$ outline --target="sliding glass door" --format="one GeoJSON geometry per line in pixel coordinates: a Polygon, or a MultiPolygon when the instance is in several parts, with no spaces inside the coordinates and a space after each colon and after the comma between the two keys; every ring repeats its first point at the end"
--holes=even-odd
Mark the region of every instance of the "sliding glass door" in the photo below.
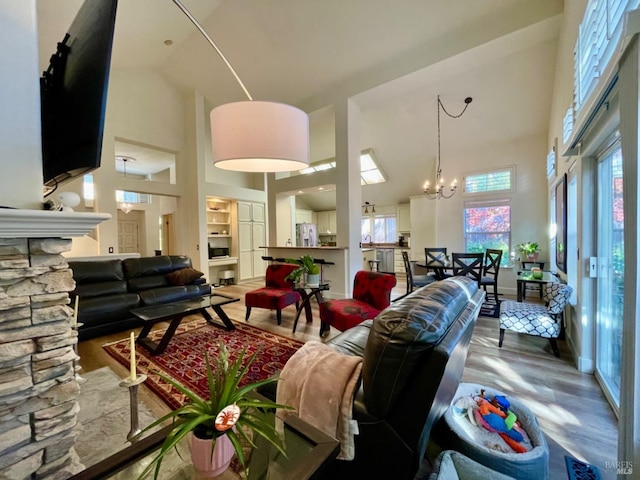
{"type": "Polygon", "coordinates": [[[597,178],[598,193],[597,198],[597,252],[598,270],[596,304],[596,369],[597,375],[605,391],[617,410],[620,400],[623,297],[624,253],[623,234],[624,230],[623,199],[622,154],[620,145],[617,141],[598,159],[597,178]]]}

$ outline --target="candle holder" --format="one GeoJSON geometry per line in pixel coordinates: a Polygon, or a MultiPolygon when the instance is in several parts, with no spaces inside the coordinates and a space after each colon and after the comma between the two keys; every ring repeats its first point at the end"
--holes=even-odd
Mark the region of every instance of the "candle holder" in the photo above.
{"type": "Polygon", "coordinates": [[[135,437],[142,432],[139,426],[138,411],[138,386],[148,378],[144,373],[140,375],[137,375],[135,380],[128,378],[122,380],[119,385],[122,387],[126,387],[129,389],[130,397],[130,430],[127,436],[127,440],[133,443],[139,440],[135,437]]]}
{"type": "MultiPolygon", "coordinates": [[[[75,356],[72,363],[74,371],[75,379],[80,385],[84,383],[88,380],[80,376],[78,372],[82,370],[82,367],[77,363],[80,359],[78,352],[78,344],[77,340],[73,347],[74,349],[75,356]]],[[[75,322],[71,328],[77,332],[78,330],[83,324],[75,322]]]]}

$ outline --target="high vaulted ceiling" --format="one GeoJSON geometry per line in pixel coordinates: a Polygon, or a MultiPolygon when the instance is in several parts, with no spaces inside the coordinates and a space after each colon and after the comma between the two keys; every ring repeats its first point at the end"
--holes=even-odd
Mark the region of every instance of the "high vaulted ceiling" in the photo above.
{"type": "MultiPolygon", "coordinates": [[[[475,98],[467,113],[443,134],[443,148],[471,151],[479,144],[488,145],[547,133],[554,78],[556,50],[563,8],[563,0],[400,0],[182,0],[228,58],[255,99],[292,103],[311,113],[345,97],[353,97],[363,111],[362,148],[374,148],[380,166],[390,179],[385,185],[363,187],[363,198],[379,205],[399,203],[420,192],[420,186],[436,156],[436,99],[439,94],[448,110],[459,113],[467,96],[475,98]]],[[[220,59],[171,0],[119,0],[112,68],[156,68],[173,83],[200,91],[211,105],[244,99],[242,92],[220,59]]],[[[42,69],[79,7],[82,0],[37,0],[42,69]]],[[[332,124],[328,115],[317,115],[313,122],[312,161],[334,156],[332,124]]],[[[308,196],[304,199],[315,209],[333,208],[330,198],[308,196]]]]}

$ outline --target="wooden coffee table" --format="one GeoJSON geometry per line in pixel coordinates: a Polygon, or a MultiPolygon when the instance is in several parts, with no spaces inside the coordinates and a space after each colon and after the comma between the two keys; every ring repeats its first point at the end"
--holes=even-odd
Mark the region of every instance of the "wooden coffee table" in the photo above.
{"type": "Polygon", "coordinates": [[[164,352],[183,318],[188,315],[199,313],[205,318],[207,322],[217,326],[222,326],[213,320],[213,318],[206,309],[211,307],[223,323],[225,328],[234,331],[235,327],[227,314],[223,310],[221,306],[238,301],[241,299],[215,293],[206,296],[188,300],[138,308],[131,310],[132,314],[143,322],[143,327],[135,342],[145,347],[153,355],[158,355],[164,352]],[[159,343],[152,341],[148,336],[154,324],[164,321],[170,321],[170,324],[159,343]]]}

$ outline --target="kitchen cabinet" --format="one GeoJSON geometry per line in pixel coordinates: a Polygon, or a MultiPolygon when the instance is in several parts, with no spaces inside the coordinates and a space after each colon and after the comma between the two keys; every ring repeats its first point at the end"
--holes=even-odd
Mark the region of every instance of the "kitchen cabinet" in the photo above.
{"type": "Polygon", "coordinates": [[[317,212],[317,223],[319,235],[320,234],[336,235],[337,227],[337,220],[336,211],[323,211],[321,212],[317,212]]]}
{"type": "Polygon", "coordinates": [[[317,223],[313,221],[313,212],[310,210],[301,210],[297,209],[295,213],[295,222],[296,224],[303,223],[317,223]]]}
{"type": "Polygon", "coordinates": [[[245,280],[257,277],[264,276],[266,269],[266,263],[261,257],[266,253],[259,247],[266,245],[265,205],[261,203],[238,201],[237,209],[238,211],[238,231],[239,257],[238,262],[239,276],[239,280],[245,280]]]}
{"type": "Polygon", "coordinates": [[[237,201],[238,221],[256,222],[260,222],[264,223],[266,218],[265,213],[265,207],[264,203],[259,203],[243,201],[237,201]]]}
{"type": "Polygon", "coordinates": [[[411,229],[410,206],[409,204],[402,204],[397,207],[396,219],[397,221],[397,231],[400,233],[410,233],[411,229]]]}

